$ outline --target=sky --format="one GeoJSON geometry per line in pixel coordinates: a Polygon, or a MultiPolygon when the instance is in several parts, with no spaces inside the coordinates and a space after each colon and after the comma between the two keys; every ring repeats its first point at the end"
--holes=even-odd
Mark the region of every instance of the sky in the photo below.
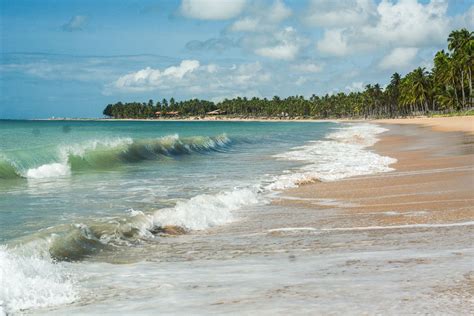
{"type": "Polygon", "coordinates": [[[474,0],[254,0],[176,0],[162,1],[140,0],[68,0],[0,0],[0,119],[64,117],[101,117],[103,108],[109,103],[132,101],[143,102],[173,97],[178,100],[199,98],[217,101],[238,96],[263,97],[298,95],[309,96],[362,90],[367,83],[379,83],[384,86],[395,71],[403,75],[419,65],[431,69],[433,55],[440,49],[446,49],[446,40],[450,31],[464,27],[472,31],[474,27],[474,0]]]}

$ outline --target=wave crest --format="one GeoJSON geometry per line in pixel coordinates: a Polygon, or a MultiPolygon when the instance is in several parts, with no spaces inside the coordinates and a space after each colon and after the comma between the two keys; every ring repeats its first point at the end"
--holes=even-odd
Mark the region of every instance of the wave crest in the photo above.
{"type": "MultiPolygon", "coordinates": [[[[64,177],[69,176],[75,171],[109,169],[117,166],[149,160],[156,160],[175,157],[197,153],[217,152],[224,151],[231,144],[231,140],[224,134],[213,137],[202,136],[182,137],[176,134],[154,139],[142,139],[120,138],[108,140],[93,140],[83,143],[59,146],[57,153],[50,157],[45,163],[30,166],[22,160],[17,162],[0,155],[0,179],[24,178],[33,179],[64,177]],[[19,167],[26,165],[27,167],[19,167]]],[[[24,154],[28,156],[37,155],[32,152],[24,154]]]]}

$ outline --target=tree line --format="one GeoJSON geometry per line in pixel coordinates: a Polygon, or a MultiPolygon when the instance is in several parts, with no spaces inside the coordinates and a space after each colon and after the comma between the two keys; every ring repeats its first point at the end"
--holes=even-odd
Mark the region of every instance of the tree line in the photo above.
{"type": "Polygon", "coordinates": [[[464,29],[459,29],[451,32],[447,40],[447,51],[443,50],[436,53],[433,62],[433,68],[429,71],[423,67],[419,67],[410,72],[403,77],[398,73],[393,74],[388,85],[384,89],[378,84],[368,84],[363,91],[346,93],[341,92],[334,94],[321,96],[313,95],[307,99],[302,96],[290,96],[286,98],[275,96],[271,99],[238,97],[231,99],[226,99],[217,103],[205,100],[194,99],[182,101],[177,101],[173,98],[156,101],[150,100],[146,103],[133,102],[129,103],[120,102],[107,105],[103,112],[105,116],[116,118],[149,118],[156,117],[158,111],[161,117],[171,112],[178,113],[180,117],[193,116],[204,116],[208,112],[217,110],[229,116],[250,117],[312,117],[317,118],[366,117],[394,117],[433,113],[448,113],[471,110],[474,104],[474,96],[472,82],[472,77],[474,70],[474,32],[464,29]]]}

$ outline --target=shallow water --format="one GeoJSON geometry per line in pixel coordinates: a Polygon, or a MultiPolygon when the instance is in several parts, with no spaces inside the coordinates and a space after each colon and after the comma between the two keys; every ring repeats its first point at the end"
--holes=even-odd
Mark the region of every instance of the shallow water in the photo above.
{"type": "MultiPolygon", "coordinates": [[[[105,265],[130,264],[153,260],[177,261],[202,259],[200,253],[212,258],[212,252],[201,251],[193,239],[193,232],[205,232],[210,228],[243,221],[240,211],[265,212],[273,207],[265,204],[279,191],[306,181],[331,181],[350,176],[389,171],[394,159],[380,156],[366,149],[377,141],[376,135],[385,130],[374,125],[290,122],[133,122],[53,121],[0,121],[0,243],[4,244],[0,250],[0,275],[4,286],[0,293],[0,308],[7,312],[30,311],[72,303],[82,305],[97,304],[96,282],[109,282],[101,277],[105,265]],[[170,225],[181,227],[190,233],[187,237],[174,239],[157,234],[157,228],[170,225]]],[[[134,266],[120,266],[116,282],[110,284],[110,296],[120,295],[121,282],[128,282],[127,275],[134,272],[134,266]]],[[[218,244],[219,238],[235,238],[218,234],[207,236],[218,244]]],[[[149,287],[137,285],[137,291],[145,291],[149,287]]],[[[160,273],[166,273],[167,265],[163,265],[160,273]]]]}

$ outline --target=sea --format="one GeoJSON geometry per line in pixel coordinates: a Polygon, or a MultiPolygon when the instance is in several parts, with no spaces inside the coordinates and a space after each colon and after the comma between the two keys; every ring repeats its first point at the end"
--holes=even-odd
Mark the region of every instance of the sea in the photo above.
{"type": "MultiPolygon", "coordinates": [[[[219,281],[239,280],[245,273],[247,280],[236,288],[260,288],[265,272],[260,263],[269,259],[265,256],[254,257],[252,251],[245,250],[246,255],[221,251],[226,245],[238,239],[231,233],[226,233],[227,227],[245,227],[254,214],[267,214],[271,221],[272,200],[286,190],[308,182],[340,180],[349,177],[390,171],[395,159],[377,154],[371,148],[385,129],[374,124],[325,122],[171,121],[94,121],[52,120],[46,121],[0,120],[0,315],[31,314],[149,314],[153,313],[188,314],[205,314],[220,311],[204,308],[212,295],[230,296],[234,288],[208,285],[220,274],[219,281]],[[173,236],[165,232],[170,228],[184,235],[173,236]],[[245,272],[236,272],[236,267],[247,267],[245,272]],[[199,287],[207,282],[208,288],[199,287]]],[[[255,253],[264,253],[263,249],[255,249],[255,253]]],[[[291,213],[291,208],[280,212],[291,213]]],[[[236,313],[240,310],[227,310],[236,313]]]]}

